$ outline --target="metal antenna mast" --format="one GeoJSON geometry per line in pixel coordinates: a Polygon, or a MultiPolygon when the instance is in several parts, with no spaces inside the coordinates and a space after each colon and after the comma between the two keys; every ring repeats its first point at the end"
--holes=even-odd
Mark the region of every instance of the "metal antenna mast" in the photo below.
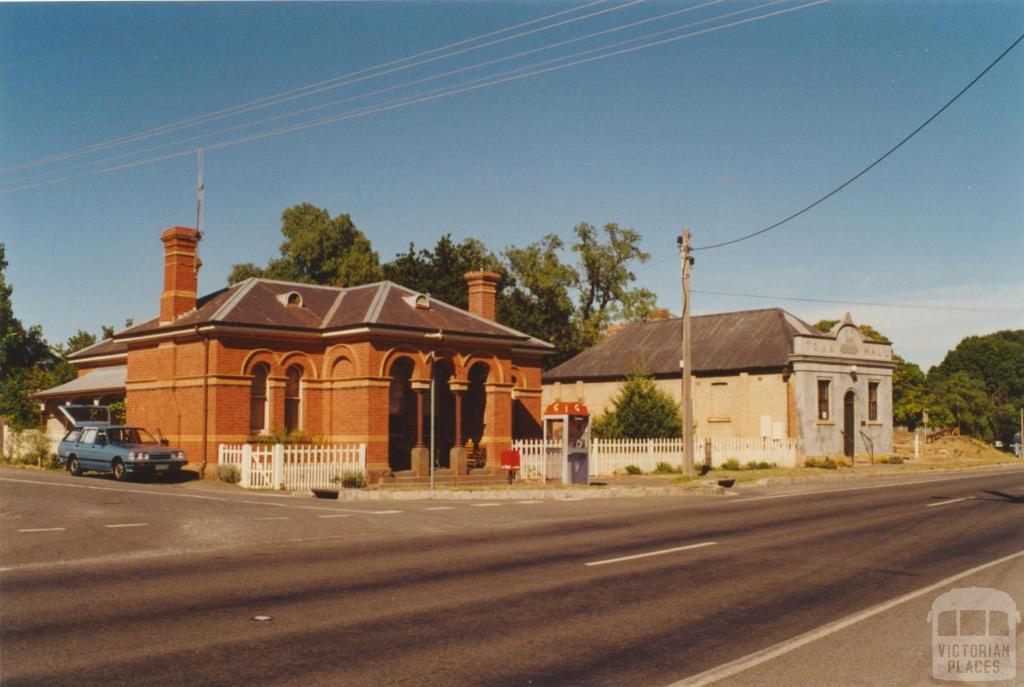
{"type": "Polygon", "coordinates": [[[205,189],[204,180],[204,151],[202,147],[197,150],[197,156],[198,176],[196,194],[197,192],[196,228],[201,239],[203,232],[202,222],[203,218],[204,194],[205,189]]]}

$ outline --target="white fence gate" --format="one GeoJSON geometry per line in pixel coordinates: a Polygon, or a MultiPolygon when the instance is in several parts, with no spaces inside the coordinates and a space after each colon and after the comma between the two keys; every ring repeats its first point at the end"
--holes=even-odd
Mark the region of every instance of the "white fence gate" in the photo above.
{"type": "Polygon", "coordinates": [[[295,490],[339,487],[341,478],[347,473],[359,473],[366,475],[366,444],[337,445],[275,444],[220,444],[218,454],[218,463],[225,465],[238,465],[240,472],[240,486],[251,489],[284,489],[295,490]]]}
{"type": "MultiPolygon", "coordinates": [[[[630,465],[638,466],[643,472],[653,472],[662,461],[676,467],[682,465],[683,439],[656,439],[592,440],[588,468],[590,476],[609,475],[630,465]]],[[[774,463],[780,467],[797,467],[796,439],[787,437],[757,437],[753,438],[694,438],[694,455],[697,466],[704,463],[706,452],[710,447],[712,465],[716,467],[731,459],[743,464],[754,461],[774,463]]],[[[561,479],[562,472],[560,447],[556,444],[544,445],[543,440],[524,440],[513,442],[513,448],[520,452],[521,462],[520,479],[561,479]]]]}
{"type": "Polygon", "coordinates": [[[40,434],[45,435],[50,456],[55,456],[60,442],[66,433],[65,429],[48,429],[44,431],[37,429],[29,429],[21,431],[14,431],[10,426],[2,424],[2,440],[0,444],[3,448],[3,458],[7,460],[18,460],[34,451],[35,443],[40,434]]]}

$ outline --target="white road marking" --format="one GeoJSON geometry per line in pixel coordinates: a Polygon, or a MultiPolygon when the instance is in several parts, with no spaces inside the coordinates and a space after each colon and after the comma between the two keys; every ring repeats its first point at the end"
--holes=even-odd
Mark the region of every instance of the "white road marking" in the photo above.
{"type": "Polygon", "coordinates": [[[16,531],[23,533],[48,532],[57,531],[65,531],[66,528],[62,527],[54,527],[50,528],[38,528],[20,529],[16,531]]]}
{"type": "Polygon", "coordinates": [[[273,521],[288,520],[289,518],[285,516],[278,516],[274,517],[266,517],[256,518],[257,521],[273,521]]]}
{"type": "Polygon", "coordinates": [[[429,511],[435,511],[452,510],[456,508],[453,506],[437,506],[433,507],[430,507],[423,509],[429,511]]]}
{"type": "Polygon", "coordinates": [[[106,528],[120,528],[141,527],[148,526],[148,523],[124,523],[120,524],[113,524],[105,525],[106,528]]]}
{"type": "Polygon", "coordinates": [[[543,502],[539,500],[519,500],[521,501],[516,501],[517,504],[538,504],[543,502]]]}
{"type": "Polygon", "coordinates": [[[315,516],[320,519],[343,518],[351,517],[351,514],[337,514],[321,515],[315,516]]]}
{"type": "Polygon", "coordinates": [[[767,662],[817,640],[833,634],[848,627],[882,613],[906,602],[941,589],[963,578],[1024,556],[1024,550],[1017,552],[961,572],[922,588],[895,598],[820,627],[811,631],[701,673],[673,683],[666,687],[701,687],[715,683],[767,662]]]}
{"type": "Polygon", "coordinates": [[[361,513],[378,515],[389,514],[399,514],[404,511],[398,510],[381,510],[379,511],[356,511],[361,513]]]}
{"type": "Polygon", "coordinates": [[[503,504],[490,502],[491,503],[475,503],[470,505],[474,507],[493,507],[500,506],[503,504]]]}
{"type": "Polygon", "coordinates": [[[926,505],[926,507],[932,507],[946,505],[973,499],[973,496],[944,500],[931,503],[926,505]]]}
{"type": "Polygon", "coordinates": [[[614,563],[660,555],[711,546],[717,544],[717,542],[704,542],[700,543],[650,552],[586,563],[584,565],[588,567],[604,565],[614,563]]]}

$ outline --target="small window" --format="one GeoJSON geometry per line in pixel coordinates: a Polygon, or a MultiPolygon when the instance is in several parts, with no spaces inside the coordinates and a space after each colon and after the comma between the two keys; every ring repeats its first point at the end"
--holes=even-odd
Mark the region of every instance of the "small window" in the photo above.
{"type": "Polygon", "coordinates": [[[728,384],[724,382],[711,383],[711,417],[715,419],[725,419],[730,417],[729,401],[728,394],[728,384]]]}
{"type": "Polygon", "coordinates": [[[75,428],[68,432],[63,441],[73,442],[77,442],[81,434],[81,429],[75,428]]]}
{"type": "Polygon", "coordinates": [[[868,419],[871,421],[878,421],[878,392],[879,382],[869,382],[868,387],[868,419]]]}
{"type": "Polygon", "coordinates": [[[819,379],[818,382],[818,420],[830,420],[830,387],[831,381],[819,379]]]}
{"type": "Polygon", "coordinates": [[[81,439],[81,443],[86,443],[91,444],[95,443],[97,432],[96,428],[89,428],[84,430],[81,439]]]}
{"type": "Polygon", "coordinates": [[[285,395],[285,428],[288,433],[301,429],[301,383],[303,368],[299,365],[291,365],[286,372],[285,395]]]}
{"type": "Polygon", "coordinates": [[[254,432],[260,432],[266,429],[267,379],[269,372],[268,366],[262,363],[253,367],[253,377],[251,389],[250,420],[250,430],[254,432]]]}

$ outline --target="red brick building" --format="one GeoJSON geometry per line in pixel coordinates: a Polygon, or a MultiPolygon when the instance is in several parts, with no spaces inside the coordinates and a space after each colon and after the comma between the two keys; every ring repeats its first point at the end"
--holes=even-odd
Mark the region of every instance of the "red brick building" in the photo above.
{"type": "Polygon", "coordinates": [[[427,469],[430,427],[435,427],[436,460],[459,474],[467,473],[467,451],[486,461],[485,471],[495,471],[500,451],[509,447],[513,438],[540,437],[541,362],[551,345],[495,322],[496,274],[484,271],[467,273],[469,312],[387,281],[348,288],[328,287],[253,278],[197,298],[198,233],[192,228],[172,227],[162,233],[165,265],[159,317],[127,329],[70,357],[79,369],[80,379],[39,394],[49,411],[73,398],[117,394],[116,382],[122,374],[128,423],[156,430],[187,451],[191,463],[214,464],[219,443],[240,443],[257,435],[299,431],[332,442],[366,442],[369,479],[408,469],[419,475],[427,469]],[[436,416],[431,423],[429,389],[433,378],[436,416]],[[91,378],[106,388],[92,390],[91,378]]]}

